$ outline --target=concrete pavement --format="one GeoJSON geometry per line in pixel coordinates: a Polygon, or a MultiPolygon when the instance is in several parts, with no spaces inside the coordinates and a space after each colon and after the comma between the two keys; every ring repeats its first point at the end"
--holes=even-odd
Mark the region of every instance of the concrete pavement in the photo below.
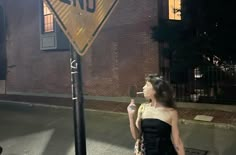
{"type": "MultiPolygon", "coordinates": [[[[74,155],[73,119],[72,114],[72,108],[60,108],[36,106],[22,105],[11,103],[0,103],[0,120],[1,124],[0,129],[0,144],[4,149],[3,155],[74,155]]],[[[90,110],[85,110],[86,125],[87,155],[131,155],[133,150],[133,141],[130,134],[128,120],[126,113],[118,113],[90,110]]],[[[186,147],[204,150],[208,150],[210,155],[232,155],[236,154],[236,147],[235,149],[236,141],[236,130],[230,129],[219,128],[212,126],[197,124],[186,124],[180,123],[180,130],[182,138],[186,147]]]]}

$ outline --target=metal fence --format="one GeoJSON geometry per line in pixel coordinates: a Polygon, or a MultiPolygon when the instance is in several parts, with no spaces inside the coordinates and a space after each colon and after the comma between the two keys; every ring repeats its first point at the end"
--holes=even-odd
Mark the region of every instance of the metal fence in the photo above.
{"type": "Polygon", "coordinates": [[[236,65],[230,65],[232,66],[228,66],[220,67],[218,66],[201,68],[197,68],[192,71],[188,71],[188,76],[187,81],[180,83],[173,83],[172,85],[174,89],[175,93],[175,96],[177,101],[193,102],[212,103],[229,104],[235,104],[236,106],[236,65]]]}

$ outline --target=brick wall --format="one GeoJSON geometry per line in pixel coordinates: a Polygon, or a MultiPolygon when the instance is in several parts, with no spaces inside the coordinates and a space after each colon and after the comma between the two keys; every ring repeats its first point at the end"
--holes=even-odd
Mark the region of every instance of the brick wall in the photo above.
{"type": "Polygon", "coordinates": [[[8,69],[7,82],[7,93],[15,92],[26,93],[66,93],[70,92],[70,75],[69,60],[70,52],[50,52],[40,51],[40,47],[39,16],[39,0],[20,0],[22,1],[5,0],[6,13],[7,17],[7,23],[8,27],[7,32],[7,40],[6,44],[7,56],[7,60],[8,66],[14,66],[8,69]]]}
{"type": "Polygon", "coordinates": [[[120,96],[127,95],[128,87],[133,84],[137,84],[138,88],[141,88],[144,83],[144,76],[148,73],[159,72],[158,53],[157,43],[154,43],[150,38],[151,32],[149,28],[157,23],[157,1],[155,0],[144,1],[130,0],[120,0],[117,7],[109,19],[105,26],[84,58],[83,68],[85,73],[85,92],[92,95],[97,95],[120,96]]]}
{"type": "MultiPolygon", "coordinates": [[[[120,0],[118,5],[112,14],[102,30],[95,40],[88,52],[82,59],[84,90],[85,94],[105,96],[126,96],[130,85],[136,84],[140,90],[144,82],[144,76],[148,73],[159,73],[159,65],[158,44],[150,40],[151,26],[157,24],[157,0],[140,1],[134,0],[120,0]]],[[[7,92],[12,93],[16,92],[29,93],[60,94],[70,94],[70,75],[69,60],[70,54],[68,51],[56,52],[50,52],[40,51],[39,46],[39,0],[22,0],[20,1],[4,0],[6,4],[8,28],[6,45],[7,49],[7,56],[8,66],[12,65],[15,66],[8,69],[7,82],[7,92]]]]}

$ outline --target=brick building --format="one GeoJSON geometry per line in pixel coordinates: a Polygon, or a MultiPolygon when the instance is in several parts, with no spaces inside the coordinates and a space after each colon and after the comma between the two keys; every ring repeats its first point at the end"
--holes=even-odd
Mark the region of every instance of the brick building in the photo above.
{"type": "MultiPolygon", "coordinates": [[[[67,95],[71,95],[70,68],[69,60],[70,54],[68,43],[64,35],[48,11],[43,4],[42,0],[22,0],[18,1],[10,0],[0,0],[1,16],[1,34],[0,63],[2,72],[0,82],[1,94],[42,95],[48,96],[67,95]]],[[[162,65],[159,54],[160,44],[151,40],[151,26],[158,24],[158,19],[164,17],[177,18],[168,13],[168,6],[176,1],[176,5],[178,0],[161,1],[155,0],[119,0],[118,5],[110,17],[85,56],[82,57],[83,81],[84,90],[85,94],[95,96],[127,96],[128,86],[136,84],[140,89],[144,82],[144,75],[150,73],[160,73],[160,69],[162,65]]]]}

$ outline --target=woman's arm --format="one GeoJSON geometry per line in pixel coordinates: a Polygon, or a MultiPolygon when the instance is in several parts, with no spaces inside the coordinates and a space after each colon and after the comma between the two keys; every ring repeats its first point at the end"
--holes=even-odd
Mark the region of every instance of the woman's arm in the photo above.
{"type": "Polygon", "coordinates": [[[185,155],[184,146],[181,139],[179,135],[178,120],[178,114],[176,110],[174,110],[172,114],[172,124],[171,122],[172,126],[172,142],[178,155],[185,155]]]}
{"type": "Polygon", "coordinates": [[[134,139],[135,140],[139,139],[140,137],[140,133],[138,128],[140,123],[139,124],[140,120],[139,116],[137,116],[137,108],[134,102],[134,99],[131,99],[131,101],[127,108],[129,120],[130,125],[130,129],[132,136],[134,139]]]}

